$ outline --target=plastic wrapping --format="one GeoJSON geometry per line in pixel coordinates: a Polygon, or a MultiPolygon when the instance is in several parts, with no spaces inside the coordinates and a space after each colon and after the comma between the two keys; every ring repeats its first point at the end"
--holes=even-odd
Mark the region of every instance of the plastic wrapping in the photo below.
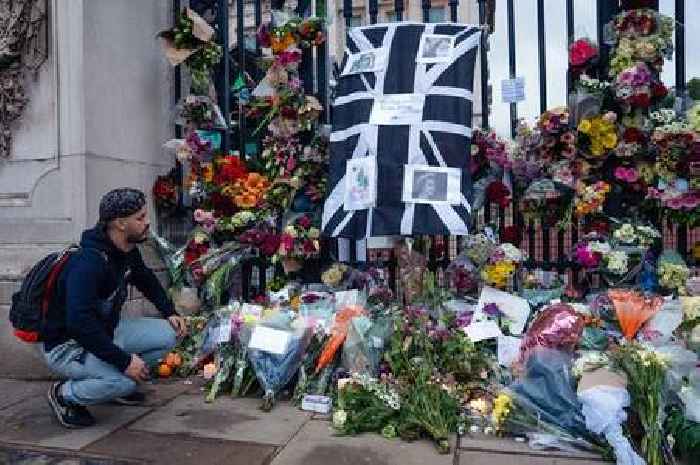
{"type": "Polygon", "coordinates": [[[645,461],[635,452],[622,430],[622,424],[626,421],[627,415],[624,409],[630,405],[630,396],[625,388],[613,386],[599,385],[579,392],[578,397],[581,402],[587,428],[595,434],[604,435],[607,441],[613,448],[618,465],[644,465],[645,461]]]}
{"type": "Polygon", "coordinates": [[[535,319],[526,333],[521,348],[521,362],[526,361],[531,351],[536,348],[544,348],[557,349],[572,353],[578,342],[584,329],[584,318],[570,306],[565,304],[555,304],[544,309],[535,319]]]}
{"type": "Polygon", "coordinates": [[[675,330],[679,327],[683,320],[683,311],[681,303],[677,298],[669,301],[664,302],[659,311],[646,322],[641,332],[647,336],[645,337],[655,344],[660,344],[667,343],[671,338],[675,330]]]}
{"type": "Polygon", "coordinates": [[[623,335],[629,340],[633,339],[636,334],[643,324],[657,312],[663,303],[663,297],[657,296],[648,298],[634,290],[615,289],[608,290],[608,295],[612,301],[618,321],[622,330],[623,335]]]}
{"type": "Polygon", "coordinates": [[[587,434],[587,430],[578,399],[573,387],[573,379],[571,375],[571,356],[563,351],[540,348],[532,351],[527,361],[525,377],[509,387],[515,403],[532,413],[543,422],[551,424],[565,430],[574,437],[580,437],[587,434]]]}
{"type": "Polygon", "coordinates": [[[316,367],[316,373],[318,373],[332,362],[345,341],[348,333],[348,328],[352,319],[361,315],[366,315],[366,311],[363,307],[357,306],[347,306],[338,312],[335,316],[334,322],[330,333],[330,337],[325,344],[319,356],[316,367]]]}
{"type": "Polygon", "coordinates": [[[352,319],[342,351],[342,365],[348,372],[353,373],[367,374],[372,377],[377,377],[379,367],[385,344],[391,334],[393,327],[391,318],[379,318],[372,321],[367,316],[360,316],[352,319]]]}
{"type": "Polygon", "coordinates": [[[690,384],[681,388],[678,395],[685,408],[684,414],[687,419],[700,424],[700,368],[696,368],[694,372],[690,377],[690,384]]]}
{"type": "Polygon", "coordinates": [[[283,352],[278,354],[258,348],[251,348],[252,338],[248,348],[248,358],[255,373],[265,392],[261,409],[268,411],[273,407],[275,396],[291,379],[298,370],[302,362],[303,357],[312,335],[312,329],[307,327],[296,329],[290,324],[284,324],[285,317],[281,315],[272,321],[264,321],[260,326],[287,332],[289,340],[283,352]]]}
{"type": "Polygon", "coordinates": [[[686,349],[682,346],[677,344],[667,344],[662,346],[656,347],[656,352],[662,355],[667,360],[666,381],[666,386],[672,391],[679,391],[683,384],[683,379],[690,376],[696,368],[698,361],[698,355],[693,352],[686,349]]]}

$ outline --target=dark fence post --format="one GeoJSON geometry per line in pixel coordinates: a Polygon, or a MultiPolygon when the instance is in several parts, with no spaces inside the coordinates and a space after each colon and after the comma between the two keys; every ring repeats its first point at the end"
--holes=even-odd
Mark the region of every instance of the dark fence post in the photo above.
{"type": "Polygon", "coordinates": [[[599,79],[604,79],[607,75],[610,47],[604,44],[604,27],[613,17],[619,13],[620,8],[616,2],[612,2],[608,0],[597,0],[597,14],[598,18],[597,27],[597,39],[599,46],[600,54],[599,79]]]}
{"type": "MultiPolygon", "coordinates": [[[[323,121],[327,124],[330,123],[330,114],[328,104],[328,96],[327,92],[328,78],[328,63],[329,59],[328,40],[325,40],[317,49],[316,55],[317,59],[316,64],[316,74],[318,85],[317,92],[319,101],[324,109],[323,121]]],[[[328,5],[327,0],[317,0],[314,15],[321,18],[326,22],[328,19],[328,5]]]]}
{"type": "Polygon", "coordinates": [[[547,91],[546,58],[545,26],[544,19],[544,0],[537,0],[537,9],[538,45],[539,77],[540,105],[540,112],[543,113],[547,108],[547,91]]]}
{"type": "MultiPolygon", "coordinates": [[[[509,79],[516,79],[516,61],[515,38],[515,15],[514,0],[507,0],[507,14],[508,18],[507,23],[508,48],[509,62],[509,79]]],[[[511,137],[515,137],[517,124],[517,103],[513,102],[510,105],[511,137]]]]}
{"type": "Polygon", "coordinates": [[[395,0],[394,5],[395,6],[396,18],[397,21],[403,21],[404,4],[403,0],[395,0]]]}
{"type": "Polygon", "coordinates": [[[369,0],[369,8],[370,24],[376,24],[377,22],[378,8],[378,0],[369,0]]]}
{"type": "MultiPolygon", "coordinates": [[[[574,9],[573,0],[566,0],[566,4],[567,44],[570,46],[574,39],[574,9]]],[[[572,76],[570,71],[567,66],[567,98],[572,89],[573,84],[572,80],[572,76]]]]}
{"type": "MultiPolygon", "coordinates": [[[[675,57],[676,79],[676,93],[677,97],[684,98],[686,86],[685,55],[685,0],[675,0],[675,57]]],[[[688,234],[689,226],[679,223],[677,231],[677,250],[685,258],[688,251],[688,234]]]]}
{"type": "Polygon", "coordinates": [[[422,0],[421,3],[422,6],[423,20],[424,23],[428,23],[430,19],[429,16],[430,11],[431,7],[431,0],[422,0]]]}
{"type": "Polygon", "coordinates": [[[345,24],[347,28],[351,27],[352,11],[352,0],[343,0],[343,16],[345,19],[345,24]]]}
{"type": "Polygon", "coordinates": [[[489,128],[489,88],[488,83],[489,79],[487,53],[487,44],[489,33],[487,23],[486,0],[477,0],[479,8],[479,22],[483,29],[480,44],[480,53],[481,93],[481,127],[485,129],[489,128]]]}
{"type": "Polygon", "coordinates": [[[450,21],[453,22],[457,22],[458,20],[458,14],[457,9],[459,4],[459,0],[448,0],[448,4],[450,8],[450,21]]]}

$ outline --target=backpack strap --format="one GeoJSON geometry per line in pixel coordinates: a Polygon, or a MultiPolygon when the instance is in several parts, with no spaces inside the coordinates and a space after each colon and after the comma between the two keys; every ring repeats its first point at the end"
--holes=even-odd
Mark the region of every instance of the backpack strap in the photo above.
{"type": "Polygon", "coordinates": [[[62,251],[56,259],[46,280],[42,296],[41,304],[42,320],[45,320],[49,308],[49,304],[52,298],[59,275],[64,268],[71,254],[81,249],[78,245],[73,244],[62,251]]]}

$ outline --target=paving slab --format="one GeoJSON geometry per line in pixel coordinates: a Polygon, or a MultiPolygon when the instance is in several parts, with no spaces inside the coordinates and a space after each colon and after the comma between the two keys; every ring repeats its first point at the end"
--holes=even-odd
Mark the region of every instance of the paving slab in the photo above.
{"type": "Polygon", "coordinates": [[[150,408],[140,407],[112,406],[97,406],[89,408],[97,420],[97,424],[89,428],[70,430],[59,424],[48,404],[44,395],[29,402],[19,403],[0,411],[0,441],[11,443],[25,444],[44,447],[52,447],[73,450],[78,450],[116,430],[150,411],[150,408]]]}
{"type": "Polygon", "coordinates": [[[357,465],[361,464],[382,465],[453,465],[453,453],[442,455],[438,454],[436,448],[431,442],[424,440],[409,443],[398,439],[389,440],[375,434],[366,434],[354,437],[340,437],[335,435],[330,423],[325,421],[310,421],[301,430],[273,460],[271,465],[357,465]]]}
{"type": "Polygon", "coordinates": [[[127,460],[104,456],[100,456],[50,449],[20,446],[0,443],[0,464],[25,465],[141,465],[145,462],[139,461],[127,460]]]}
{"type": "Polygon", "coordinates": [[[586,460],[590,462],[605,463],[605,460],[599,454],[584,452],[570,452],[555,450],[540,451],[530,448],[526,442],[521,442],[506,438],[476,434],[463,436],[460,440],[459,446],[461,450],[465,451],[482,452],[492,452],[500,454],[524,455],[554,458],[586,460]]]}
{"type": "Polygon", "coordinates": [[[0,321],[4,322],[0,328],[0,378],[28,379],[54,379],[55,377],[49,370],[37,344],[29,344],[21,341],[14,336],[12,326],[9,322],[9,305],[0,304],[0,321]]]}
{"type": "Polygon", "coordinates": [[[120,457],[156,464],[181,465],[201,464],[212,465],[263,465],[268,463],[275,451],[275,446],[245,443],[203,438],[195,438],[184,435],[167,435],[126,430],[122,429],[88,446],[84,452],[120,457]]]}
{"type": "Polygon", "coordinates": [[[288,403],[279,402],[270,413],[259,411],[260,399],[222,397],[211,403],[206,403],[202,394],[195,395],[182,395],[131,425],[129,429],[134,430],[168,434],[185,434],[193,436],[272,445],[284,445],[310,419],[311,415],[301,411],[288,403]]]}
{"type": "Polygon", "coordinates": [[[184,380],[180,379],[168,379],[164,380],[155,380],[141,385],[139,389],[146,395],[146,401],[140,406],[149,407],[160,407],[171,401],[178,396],[182,394],[195,392],[193,386],[189,384],[185,384],[184,380]]]}
{"type": "Polygon", "coordinates": [[[3,393],[0,397],[0,410],[23,401],[31,399],[44,398],[50,384],[49,382],[35,381],[31,382],[25,381],[4,379],[0,379],[0,393],[3,393]]]}

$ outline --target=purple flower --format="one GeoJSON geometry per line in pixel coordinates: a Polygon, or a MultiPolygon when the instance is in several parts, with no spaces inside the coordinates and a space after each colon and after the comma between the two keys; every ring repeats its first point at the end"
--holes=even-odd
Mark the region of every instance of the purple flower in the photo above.
{"type": "Polygon", "coordinates": [[[461,328],[468,327],[471,323],[473,315],[473,311],[463,311],[456,316],[455,323],[456,327],[461,328]]]}
{"type": "Polygon", "coordinates": [[[484,313],[490,317],[498,317],[502,315],[503,315],[503,313],[500,309],[497,304],[493,303],[488,303],[490,304],[485,305],[483,309],[484,313]]]}

